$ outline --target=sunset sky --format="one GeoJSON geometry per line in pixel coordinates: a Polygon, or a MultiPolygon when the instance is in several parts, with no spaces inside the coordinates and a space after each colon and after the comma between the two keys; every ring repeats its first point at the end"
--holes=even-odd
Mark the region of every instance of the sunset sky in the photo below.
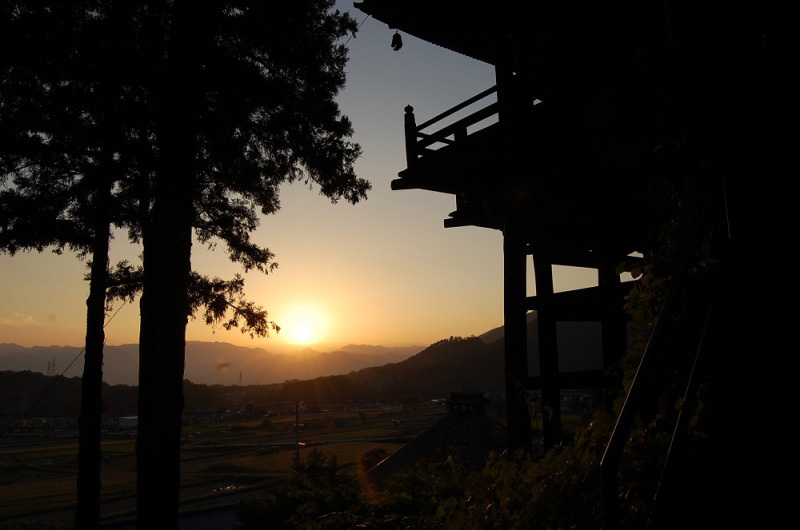
{"type": "MultiPolygon", "coordinates": [[[[282,351],[288,343],[307,342],[321,349],[349,343],[392,345],[427,344],[448,336],[478,334],[502,324],[502,238],[499,232],[476,228],[444,229],[441,221],[456,207],[452,196],[422,191],[391,192],[389,183],[404,167],[403,108],[413,104],[419,123],[494,85],[494,68],[403,34],[404,47],[396,52],[389,47],[393,31],[370,17],[349,44],[348,84],[338,98],[343,112],[353,120],[356,140],[364,151],[356,166],[358,175],[371,181],[373,188],[366,201],[355,206],[344,203],[333,205],[316,190],[299,184],[283,187],[279,214],[264,219],[253,240],[272,249],[280,268],[269,275],[251,273],[245,276],[247,297],[264,306],[283,330],[267,339],[252,339],[236,331],[206,328],[199,319],[189,324],[187,340],[221,341],[282,351]]],[[[35,254],[0,255],[0,341],[25,345],[82,345],[84,333],[85,304],[88,286],[82,279],[87,265],[71,255],[35,254]]],[[[108,344],[137,343],[139,302],[122,307],[106,330],[108,344]]],[[[200,245],[194,245],[193,267],[203,273],[229,278],[239,271],[220,248],[212,253],[200,245]]],[[[112,263],[125,258],[137,263],[140,248],[129,245],[120,233],[112,245],[112,263]]],[[[556,271],[557,288],[563,289],[591,283],[594,274],[556,271]]],[[[359,23],[366,17],[348,1],[337,2],[338,8],[351,12],[359,23]]]]}

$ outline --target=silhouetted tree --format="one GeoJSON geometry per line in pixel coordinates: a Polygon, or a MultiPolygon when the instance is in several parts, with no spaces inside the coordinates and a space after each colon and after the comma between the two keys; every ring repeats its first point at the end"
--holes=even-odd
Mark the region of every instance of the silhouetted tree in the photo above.
{"type": "Polygon", "coordinates": [[[76,527],[93,528],[99,523],[100,470],[101,458],[100,441],[102,370],[109,244],[113,219],[112,190],[124,171],[119,155],[123,134],[120,123],[122,84],[120,75],[126,64],[115,41],[125,38],[124,14],[115,4],[72,0],[61,2],[12,2],[3,4],[2,70],[0,110],[4,134],[0,156],[3,185],[11,177],[11,186],[4,186],[0,201],[4,213],[0,223],[0,250],[55,248],[58,252],[68,247],[91,259],[81,408],[79,419],[80,439],[76,527]]]}
{"type": "Polygon", "coordinates": [[[334,2],[323,0],[284,2],[229,2],[176,0],[155,3],[142,15],[149,60],[144,76],[153,110],[153,132],[157,156],[147,221],[141,225],[144,272],[141,306],[137,511],[139,527],[176,527],[180,470],[180,441],[186,317],[189,311],[192,229],[202,243],[217,236],[226,242],[231,257],[248,268],[267,270],[273,255],[249,241],[248,233],[258,225],[257,211],[267,214],[278,210],[278,187],[281,182],[299,180],[316,182],[325,196],[356,202],[365,196],[369,183],[355,176],[352,165],[360,150],[347,139],[351,133],[350,121],[341,116],[333,98],[344,83],[346,49],[336,41],[356,28],[350,17],[330,11],[334,2]]]}
{"type": "MultiPolygon", "coordinates": [[[[86,342],[79,427],[80,436],[76,528],[92,528],[99,524],[101,399],[104,326],[107,303],[114,298],[133,298],[141,288],[142,271],[122,262],[109,278],[108,258],[111,223],[128,227],[134,241],[141,235],[140,223],[149,212],[154,146],[148,135],[146,84],[138,73],[144,61],[141,18],[131,4],[71,0],[4,3],[0,11],[2,77],[0,81],[0,118],[3,124],[0,151],[0,251],[43,250],[51,246],[57,253],[69,248],[90,260],[86,342]]],[[[242,331],[261,336],[277,326],[267,320],[266,311],[244,298],[242,277],[229,281],[192,274],[189,313],[205,308],[204,318],[207,324],[221,323],[225,328],[241,327],[242,331]]],[[[247,247],[234,227],[225,240],[247,247]]]]}
{"type": "MultiPolygon", "coordinates": [[[[192,308],[190,255],[192,228],[203,244],[220,237],[232,257],[247,269],[269,270],[273,254],[249,241],[249,232],[258,225],[258,210],[265,214],[278,210],[278,185],[287,181],[315,182],[326,197],[358,202],[370,186],[355,176],[352,165],[360,150],[348,140],[352,128],[333,100],[344,81],[345,48],[335,42],[356,28],[351,18],[331,11],[332,1],[310,1],[286,3],[161,1],[135,4],[78,1],[10,3],[3,4],[3,175],[5,203],[3,245],[6,250],[68,248],[93,257],[86,342],[99,346],[86,355],[87,382],[102,380],[102,327],[111,222],[127,226],[132,239],[144,243],[141,303],[138,508],[140,526],[176,526],[177,520],[180,427],[185,325],[192,308]],[[15,215],[26,210],[40,215],[15,215]]],[[[226,286],[209,280],[210,293],[240,289],[240,278],[226,286]]],[[[239,317],[260,309],[250,305],[234,310],[233,326],[239,317]]],[[[95,407],[91,415],[99,419],[100,399],[85,399],[95,407]]],[[[95,438],[92,456],[99,466],[99,438],[95,438]]],[[[215,306],[205,316],[213,320],[222,306],[215,306]]]]}

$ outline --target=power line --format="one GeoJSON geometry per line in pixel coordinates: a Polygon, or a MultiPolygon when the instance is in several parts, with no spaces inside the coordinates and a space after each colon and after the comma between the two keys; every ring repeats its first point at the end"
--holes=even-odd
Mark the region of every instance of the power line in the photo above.
{"type": "Polygon", "coordinates": [[[351,34],[349,38],[345,41],[344,45],[348,44],[353,37],[354,39],[355,34],[361,27],[371,15],[368,14],[357,27],[356,31],[351,34]]]}
{"type": "MultiPolygon", "coordinates": [[[[62,379],[64,375],[71,367],[85,352],[86,348],[84,347],[72,360],[62,372],[51,380],[49,384],[40,394],[29,408],[21,415],[17,421],[23,420],[29,416],[29,415],[54,385],[54,384],[62,379]]],[[[123,300],[123,302],[110,318],[103,324],[103,330],[108,325],[126,304],[128,300],[123,300]]],[[[105,346],[105,340],[103,345],[105,346]]]]}
{"type": "Polygon", "coordinates": [[[125,305],[128,301],[129,300],[125,299],[122,304],[108,320],[104,323],[103,328],[104,330],[106,327],[114,318],[125,305]]]}

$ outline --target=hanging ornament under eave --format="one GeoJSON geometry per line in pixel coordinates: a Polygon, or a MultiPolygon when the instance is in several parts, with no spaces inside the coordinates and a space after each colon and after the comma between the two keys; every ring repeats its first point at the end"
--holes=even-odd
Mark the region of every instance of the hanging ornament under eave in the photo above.
{"type": "Polygon", "coordinates": [[[403,45],[402,38],[398,31],[396,29],[396,31],[392,38],[391,44],[392,50],[397,51],[401,49],[403,45]]]}

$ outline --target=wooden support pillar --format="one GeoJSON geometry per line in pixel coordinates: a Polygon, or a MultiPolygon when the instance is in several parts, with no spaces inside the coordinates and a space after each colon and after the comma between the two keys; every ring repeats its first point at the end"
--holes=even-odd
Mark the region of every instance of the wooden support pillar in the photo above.
{"type": "MultiPolygon", "coordinates": [[[[558,365],[558,356],[556,322],[552,304],[554,289],[553,285],[552,262],[542,256],[534,257],[533,263],[537,298],[541,300],[539,309],[537,313],[540,367],[540,374],[544,377],[557,375],[559,370],[558,365]]],[[[547,450],[561,443],[562,431],[560,396],[560,388],[543,388],[542,392],[544,449],[547,450]]]]}
{"type": "Polygon", "coordinates": [[[499,63],[495,68],[496,83],[497,89],[498,119],[501,125],[509,136],[514,137],[522,133],[526,122],[524,118],[527,107],[524,97],[520,90],[519,82],[511,68],[508,64],[499,63]]]}
{"type": "Polygon", "coordinates": [[[513,93],[511,84],[513,79],[513,73],[510,68],[502,64],[498,64],[495,68],[495,74],[497,90],[498,114],[499,121],[504,122],[509,122],[514,119],[513,106],[513,93]]]}
{"type": "Polygon", "coordinates": [[[615,266],[606,264],[598,268],[598,285],[605,289],[604,300],[604,309],[602,317],[602,341],[603,365],[607,368],[616,362],[624,355],[626,348],[626,331],[627,324],[623,298],[620,289],[621,280],[615,269],[615,266]]]}
{"type": "MultiPolygon", "coordinates": [[[[598,286],[605,290],[601,327],[603,366],[606,370],[620,359],[625,352],[626,344],[626,321],[622,297],[618,288],[621,282],[614,266],[609,264],[604,264],[598,268],[598,286]]],[[[597,389],[598,403],[594,406],[605,406],[606,411],[613,417],[613,393],[609,387],[604,389],[597,389]]]]}
{"type": "Polygon", "coordinates": [[[529,453],[531,449],[531,429],[530,414],[523,385],[528,376],[527,355],[526,288],[526,245],[520,234],[512,227],[506,226],[504,232],[504,305],[506,389],[508,446],[510,450],[522,449],[529,453]]]}

